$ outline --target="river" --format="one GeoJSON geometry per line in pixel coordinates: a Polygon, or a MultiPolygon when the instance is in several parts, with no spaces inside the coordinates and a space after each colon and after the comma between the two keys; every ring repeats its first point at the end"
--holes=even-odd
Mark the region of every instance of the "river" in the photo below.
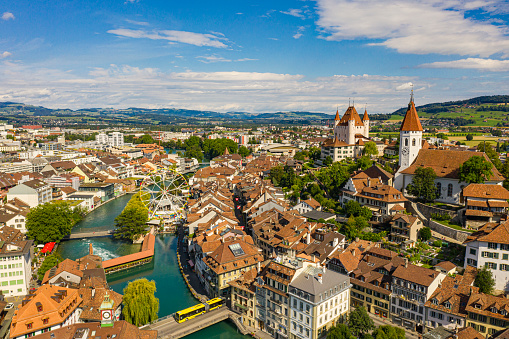
{"type": "MultiPolygon", "coordinates": [[[[155,244],[155,253],[153,261],[149,264],[126,271],[113,274],[108,276],[108,282],[111,288],[118,293],[122,293],[128,282],[142,277],[155,281],[157,290],[156,295],[160,303],[159,318],[198,303],[192,296],[184,282],[178,268],[176,253],[177,241],[176,237],[172,235],[158,235],[155,244]]],[[[57,250],[63,258],[76,259],[84,256],[88,253],[89,243],[93,244],[94,252],[105,260],[139,251],[141,244],[134,245],[128,242],[116,240],[112,238],[106,237],[81,240],[71,240],[62,242],[57,250]]],[[[75,227],[76,231],[108,230],[113,228],[115,218],[124,208],[132,195],[125,195],[100,207],[89,214],[79,223],[75,227]]],[[[234,325],[227,321],[220,323],[185,337],[187,339],[215,338],[213,339],[248,338],[238,333],[234,325]]]]}

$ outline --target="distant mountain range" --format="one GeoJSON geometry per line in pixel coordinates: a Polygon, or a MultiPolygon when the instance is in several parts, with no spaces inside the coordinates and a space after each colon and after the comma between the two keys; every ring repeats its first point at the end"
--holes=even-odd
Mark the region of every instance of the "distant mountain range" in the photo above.
{"type": "MultiPolygon", "coordinates": [[[[204,111],[168,108],[160,109],[132,108],[122,109],[100,108],[94,108],[73,110],[69,109],[51,109],[40,106],[26,105],[21,103],[7,102],[0,102],[0,120],[13,119],[19,123],[27,123],[36,121],[41,119],[48,122],[55,119],[75,121],[75,124],[85,123],[93,121],[105,124],[125,123],[140,124],[150,124],[201,123],[208,121],[219,122],[227,122],[233,120],[241,120],[246,123],[303,124],[321,122],[334,119],[334,115],[316,112],[300,111],[265,113],[232,112],[222,113],[211,111],[204,111]]],[[[433,113],[447,112],[449,108],[467,105],[473,105],[509,103],[509,95],[497,95],[495,96],[483,96],[465,100],[426,104],[416,107],[420,112],[433,113]]],[[[404,107],[391,113],[397,115],[404,115],[408,108],[404,107]]],[[[385,114],[369,115],[374,118],[385,116],[385,114]]]]}

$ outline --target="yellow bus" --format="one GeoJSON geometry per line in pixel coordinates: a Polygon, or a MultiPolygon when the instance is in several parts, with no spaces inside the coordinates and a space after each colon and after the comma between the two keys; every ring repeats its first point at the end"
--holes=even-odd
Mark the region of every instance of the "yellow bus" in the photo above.
{"type": "Polygon", "coordinates": [[[221,298],[216,298],[209,300],[206,302],[209,306],[209,311],[213,310],[222,306],[225,304],[225,300],[221,298]]]}
{"type": "Polygon", "coordinates": [[[176,312],[174,316],[177,323],[181,323],[185,321],[193,318],[206,312],[205,305],[203,304],[200,304],[193,306],[183,310],[176,312]]]}

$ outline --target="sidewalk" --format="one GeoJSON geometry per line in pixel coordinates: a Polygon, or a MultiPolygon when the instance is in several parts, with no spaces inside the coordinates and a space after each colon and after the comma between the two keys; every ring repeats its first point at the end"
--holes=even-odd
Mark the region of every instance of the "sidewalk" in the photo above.
{"type": "Polygon", "coordinates": [[[202,302],[208,300],[207,294],[198,277],[194,271],[189,267],[188,261],[190,260],[189,253],[182,250],[185,248],[187,249],[183,242],[184,236],[183,228],[181,225],[178,229],[178,252],[180,260],[180,265],[182,269],[182,273],[186,282],[190,288],[194,296],[202,302]]]}

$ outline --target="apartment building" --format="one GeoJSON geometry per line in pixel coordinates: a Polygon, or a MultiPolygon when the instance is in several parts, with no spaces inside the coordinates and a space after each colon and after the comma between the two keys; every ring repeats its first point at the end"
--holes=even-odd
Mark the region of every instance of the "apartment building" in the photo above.
{"type": "Polygon", "coordinates": [[[77,289],[68,288],[47,284],[40,287],[32,294],[27,295],[15,313],[12,319],[10,331],[10,338],[23,339],[77,323],[82,310],[79,307],[82,301],[77,289]]]}
{"type": "Polygon", "coordinates": [[[449,329],[461,328],[467,326],[467,315],[466,306],[470,296],[472,286],[478,270],[468,265],[463,275],[450,276],[446,276],[442,282],[425,304],[427,317],[426,318],[426,327],[431,328],[435,328],[439,326],[449,329]]]}
{"type": "Polygon", "coordinates": [[[285,257],[277,257],[275,261],[271,261],[259,275],[255,283],[256,293],[256,318],[258,327],[272,335],[276,339],[281,338],[285,339],[289,337],[289,325],[290,305],[289,286],[296,272],[302,268],[302,263],[295,260],[291,260],[285,257]]]}
{"type": "Polygon", "coordinates": [[[509,326],[509,299],[503,296],[496,296],[480,293],[476,287],[471,287],[471,293],[465,308],[468,313],[467,324],[468,326],[472,327],[487,338],[500,331],[506,330],[509,326]]]}
{"type": "Polygon", "coordinates": [[[28,204],[32,208],[44,203],[52,201],[52,189],[49,185],[42,181],[37,179],[34,179],[29,181],[24,182],[10,189],[7,194],[7,200],[17,199],[16,198],[28,204]]]}
{"type": "Polygon", "coordinates": [[[399,244],[402,243],[414,243],[418,240],[419,232],[424,226],[423,222],[417,217],[405,214],[397,213],[392,218],[390,223],[391,227],[391,231],[389,237],[391,241],[399,244]]]}
{"type": "Polygon", "coordinates": [[[292,339],[316,339],[325,335],[329,328],[335,325],[348,314],[350,307],[350,278],[347,276],[322,267],[309,264],[297,273],[289,286],[290,304],[290,308],[289,338],[292,339]]]}
{"type": "Polygon", "coordinates": [[[103,145],[107,145],[113,147],[123,147],[124,145],[124,137],[123,133],[118,132],[114,132],[108,135],[103,132],[96,135],[96,142],[103,145]]]}
{"type": "Polygon", "coordinates": [[[391,290],[392,290],[391,305],[391,317],[393,322],[413,330],[422,331],[426,320],[425,304],[429,298],[445,277],[445,274],[429,269],[411,264],[405,261],[405,264],[396,268],[392,275],[391,290]]]}
{"type": "Polygon", "coordinates": [[[27,294],[29,288],[29,284],[32,273],[31,266],[31,247],[34,240],[24,240],[24,235],[18,230],[5,225],[0,230],[0,283],[3,296],[18,296],[27,294]]]}
{"type": "Polygon", "coordinates": [[[494,278],[496,282],[495,289],[500,290],[509,291],[509,222],[501,223],[488,223],[483,226],[476,232],[470,235],[464,242],[466,249],[465,260],[464,265],[479,268],[485,266],[491,269],[494,278]]]}

